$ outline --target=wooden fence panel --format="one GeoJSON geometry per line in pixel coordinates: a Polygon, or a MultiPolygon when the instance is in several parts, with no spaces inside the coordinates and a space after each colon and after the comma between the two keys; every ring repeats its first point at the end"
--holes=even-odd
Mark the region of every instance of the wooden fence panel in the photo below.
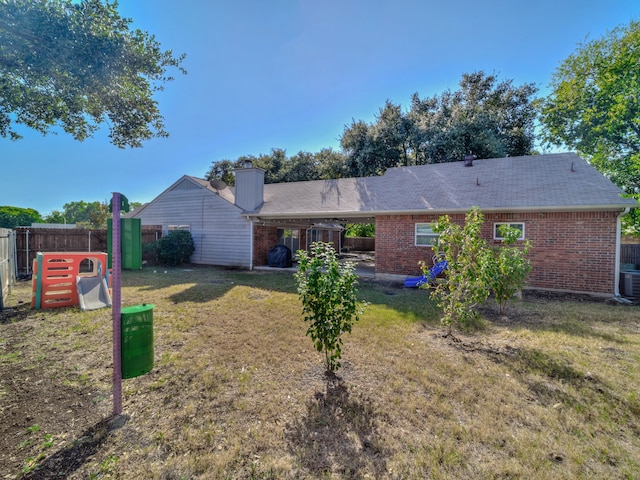
{"type": "Polygon", "coordinates": [[[622,263],[626,263],[631,264],[640,265],[640,244],[621,244],[620,261],[622,263]]]}
{"type": "MultiPolygon", "coordinates": [[[[26,276],[31,274],[32,263],[38,252],[107,252],[107,229],[88,230],[79,228],[69,229],[58,229],[31,227],[17,227],[16,232],[16,242],[18,274],[26,276]]],[[[158,240],[162,235],[162,226],[142,226],[142,245],[158,240]]]]}
{"type": "Polygon", "coordinates": [[[375,251],[375,237],[345,237],[342,247],[344,250],[353,251],[375,251]]]}

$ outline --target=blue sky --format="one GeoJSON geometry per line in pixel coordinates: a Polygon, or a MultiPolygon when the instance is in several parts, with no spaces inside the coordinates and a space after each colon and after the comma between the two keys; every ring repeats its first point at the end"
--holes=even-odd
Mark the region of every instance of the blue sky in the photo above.
{"type": "Polygon", "coordinates": [[[115,190],[124,194],[131,201],[148,202],[184,174],[204,177],[213,161],[267,153],[273,148],[283,148],[290,156],[300,151],[315,152],[327,147],[339,150],[339,137],[352,119],[371,121],[387,99],[408,108],[413,92],[426,97],[457,89],[462,73],[482,70],[519,84],[534,82],[545,95],[554,70],[586,38],[598,38],[618,25],[640,18],[640,2],[633,0],[545,0],[522,2],[510,0],[321,0],[120,0],[120,14],[133,19],[134,26],[154,34],[164,49],[188,54],[184,63],[188,76],[178,74],[157,97],[171,137],[147,141],[142,148],[121,150],[109,144],[106,130],[82,143],[63,133],[45,136],[24,130],[25,139],[15,142],[0,137],[0,204],[37,209],[43,216],[71,201],[108,201],[115,190]]]}

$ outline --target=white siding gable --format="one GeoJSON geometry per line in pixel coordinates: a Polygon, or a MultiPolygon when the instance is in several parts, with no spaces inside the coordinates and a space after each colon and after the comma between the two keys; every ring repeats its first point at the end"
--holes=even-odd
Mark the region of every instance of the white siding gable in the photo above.
{"type": "Polygon", "coordinates": [[[191,258],[192,263],[250,268],[252,224],[245,218],[241,216],[242,210],[222,198],[218,195],[187,178],[183,178],[156,198],[140,212],[137,218],[141,218],[143,225],[162,225],[164,235],[168,232],[168,225],[189,225],[196,249],[191,258]]]}
{"type": "Polygon", "coordinates": [[[202,189],[202,187],[201,186],[196,184],[192,181],[188,179],[184,178],[169,189],[169,191],[182,190],[195,190],[202,189]]]}

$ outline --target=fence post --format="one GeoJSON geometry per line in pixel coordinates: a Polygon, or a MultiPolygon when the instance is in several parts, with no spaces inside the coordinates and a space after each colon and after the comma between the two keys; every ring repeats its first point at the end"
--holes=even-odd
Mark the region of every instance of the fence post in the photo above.
{"type": "Polygon", "coordinates": [[[31,270],[30,254],[29,245],[29,234],[30,232],[27,228],[26,233],[26,255],[25,259],[26,263],[26,275],[28,276],[31,270]]]}

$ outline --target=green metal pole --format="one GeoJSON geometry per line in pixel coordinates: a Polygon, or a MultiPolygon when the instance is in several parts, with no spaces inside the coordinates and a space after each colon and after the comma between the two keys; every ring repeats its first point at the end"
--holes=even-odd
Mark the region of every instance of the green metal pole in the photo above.
{"type": "Polygon", "coordinates": [[[41,306],[42,289],[43,273],[43,254],[38,251],[37,256],[38,270],[36,280],[36,287],[35,310],[39,310],[41,306]]]}

